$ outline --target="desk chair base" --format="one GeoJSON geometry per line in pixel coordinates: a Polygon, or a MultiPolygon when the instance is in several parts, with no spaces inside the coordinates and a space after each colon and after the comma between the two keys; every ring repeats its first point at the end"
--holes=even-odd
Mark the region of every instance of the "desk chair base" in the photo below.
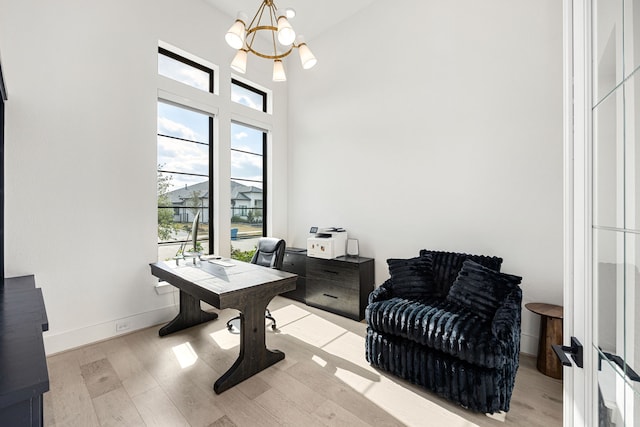
{"type": "MultiPolygon", "coordinates": [[[[276,321],[274,317],[271,314],[268,308],[265,311],[265,318],[269,320],[271,320],[272,324],[271,325],[271,329],[275,331],[277,328],[276,321]]],[[[227,321],[226,325],[228,330],[232,332],[234,325],[232,325],[232,322],[237,321],[239,321],[240,317],[241,316],[237,316],[227,321]]]]}

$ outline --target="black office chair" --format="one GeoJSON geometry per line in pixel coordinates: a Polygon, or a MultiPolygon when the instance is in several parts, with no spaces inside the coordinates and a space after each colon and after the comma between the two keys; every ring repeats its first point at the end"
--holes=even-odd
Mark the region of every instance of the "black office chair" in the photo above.
{"type": "MultiPolygon", "coordinates": [[[[286,246],[286,242],[282,239],[270,237],[261,237],[258,242],[257,249],[252,258],[251,263],[270,268],[281,270],[283,263],[286,246]]],[[[265,318],[271,320],[272,324],[271,325],[272,330],[277,330],[276,321],[267,307],[265,314],[265,318]]],[[[228,321],[226,325],[230,332],[233,328],[232,321],[239,321],[240,316],[236,316],[228,321]]]]}

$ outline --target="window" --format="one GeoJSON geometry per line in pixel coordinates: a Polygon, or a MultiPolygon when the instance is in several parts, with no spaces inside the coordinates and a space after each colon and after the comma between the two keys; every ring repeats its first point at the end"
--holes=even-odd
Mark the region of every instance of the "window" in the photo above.
{"type": "MultiPolygon", "coordinates": [[[[212,196],[213,121],[212,115],[187,106],[159,99],[157,106],[157,154],[158,240],[158,260],[171,259],[182,252],[195,250],[200,252],[213,253],[213,229],[210,225],[213,217],[212,196]],[[199,215],[199,230],[191,230],[195,215],[199,215]],[[193,248],[191,241],[194,231],[198,236],[197,248],[193,248]]],[[[158,74],[209,93],[214,93],[214,70],[186,57],[163,48],[158,47],[158,74]]],[[[189,91],[179,94],[185,103],[189,104],[189,91]]]]}
{"type": "Polygon", "coordinates": [[[267,112],[267,94],[264,92],[252,86],[232,78],[231,93],[231,97],[232,101],[263,112],[267,112]]]}
{"type": "Polygon", "coordinates": [[[158,52],[158,72],[159,74],[190,86],[212,93],[214,89],[214,75],[213,70],[196,62],[163,48],[159,47],[158,52]]]}
{"type": "Polygon", "coordinates": [[[231,228],[237,230],[232,235],[232,256],[243,259],[237,252],[252,252],[255,248],[259,237],[266,235],[266,214],[267,210],[266,201],[266,155],[267,131],[236,122],[231,122],[231,228]]]}

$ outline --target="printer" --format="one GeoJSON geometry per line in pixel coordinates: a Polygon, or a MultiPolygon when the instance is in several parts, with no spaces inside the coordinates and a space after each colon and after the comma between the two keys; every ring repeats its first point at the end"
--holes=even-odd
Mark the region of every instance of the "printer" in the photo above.
{"type": "Polygon", "coordinates": [[[340,257],[345,255],[346,251],[347,233],[343,228],[335,227],[322,228],[318,230],[315,227],[311,229],[316,233],[307,239],[307,256],[318,258],[329,259],[340,257]]]}

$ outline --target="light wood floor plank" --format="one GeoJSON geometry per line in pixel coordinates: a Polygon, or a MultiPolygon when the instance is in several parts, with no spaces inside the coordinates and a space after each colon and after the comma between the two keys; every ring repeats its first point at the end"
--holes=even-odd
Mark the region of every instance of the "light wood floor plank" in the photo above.
{"type": "Polygon", "coordinates": [[[109,392],[103,394],[93,399],[93,403],[100,425],[104,427],[130,427],[146,426],[131,399],[124,388],[120,387],[109,392]]]}
{"type": "Polygon", "coordinates": [[[157,387],[132,398],[132,399],[146,426],[163,427],[189,427],[189,424],[180,412],[161,388],[157,387]]]}

